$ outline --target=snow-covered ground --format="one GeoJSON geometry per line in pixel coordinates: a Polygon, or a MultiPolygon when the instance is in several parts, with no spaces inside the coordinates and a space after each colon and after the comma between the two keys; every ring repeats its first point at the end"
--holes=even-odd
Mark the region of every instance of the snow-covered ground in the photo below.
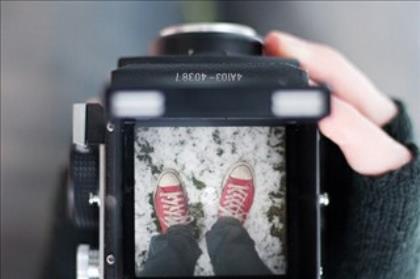
{"type": "Polygon", "coordinates": [[[244,225],[255,243],[258,254],[274,274],[284,274],[286,270],[285,246],[285,177],[284,128],[256,127],[169,127],[151,128],[137,127],[135,145],[135,241],[136,245],[135,252],[136,272],[137,276],[143,267],[151,237],[159,233],[153,207],[152,193],[155,187],[157,178],[162,170],[166,168],[176,169],[180,174],[188,194],[190,205],[190,210],[195,218],[199,245],[203,252],[196,265],[195,275],[214,275],[207,251],[204,235],[216,221],[219,198],[222,188],[222,180],[226,172],[231,165],[240,160],[246,161],[254,167],[255,177],[255,197],[251,211],[244,225]]]}

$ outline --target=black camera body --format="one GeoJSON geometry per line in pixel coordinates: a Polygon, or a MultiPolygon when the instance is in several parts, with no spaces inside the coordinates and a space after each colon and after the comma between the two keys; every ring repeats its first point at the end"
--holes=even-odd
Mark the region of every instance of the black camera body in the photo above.
{"type": "Polygon", "coordinates": [[[325,86],[310,87],[306,72],[300,68],[297,61],[263,56],[262,42],[250,28],[231,24],[194,24],[171,27],[163,30],[160,37],[154,44],[154,56],[123,58],[119,60],[117,69],[112,72],[112,78],[101,105],[96,103],[74,105],[73,124],[73,144],[70,177],[72,213],[78,225],[98,232],[98,251],[82,244],[78,250],[78,278],[136,278],[135,265],[135,197],[136,191],[135,142],[138,127],[280,127],[284,128],[286,203],[284,221],[287,225],[284,238],[285,246],[286,270],[279,278],[320,278],[322,273],[321,260],[321,207],[328,203],[328,196],[321,193],[321,168],[319,138],[316,122],[329,113],[329,91],[325,86]]]}

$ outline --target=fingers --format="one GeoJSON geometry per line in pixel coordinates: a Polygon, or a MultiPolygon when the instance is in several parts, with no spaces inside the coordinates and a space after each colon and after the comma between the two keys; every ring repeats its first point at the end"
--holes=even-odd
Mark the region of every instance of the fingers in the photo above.
{"type": "Polygon", "coordinates": [[[309,42],[281,32],[272,32],[265,38],[265,54],[298,59],[302,66],[308,71],[310,79],[317,83],[326,83],[332,90],[334,95],[331,101],[331,114],[319,122],[320,131],[338,145],[344,154],[349,164],[355,171],[365,175],[378,175],[399,168],[411,160],[411,154],[406,148],[387,135],[380,127],[390,121],[397,114],[397,109],[394,103],[388,98],[380,93],[363,74],[340,54],[329,47],[309,42]]]}
{"type": "Polygon", "coordinates": [[[386,96],[380,93],[366,77],[353,65],[340,54],[336,51],[327,46],[309,42],[285,33],[279,32],[272,32],[265,38],[265,53],[268,55],[292,58],[298,59],[304,69],[308,71],[310,78],[319,83],[326,83],[338,97],[347,102],[353,106],[374,123],[379,126],[382,126],[391,120],[397,113],[397,109],[394,103],[386,96]]]}
{"type": "Polygon", "coordinates": [[[364,175],[379,175],[392,170],[396,170],[410,161],[412,156],[410,152],[402,145],[397,142],[390,137],[380,128],[375,125],[352,106],[336,97],[333,96],[331,106],[332,110],[329,116],[320,121],[319,126],[321,132],[339,146],[346,158],[350,166],[357,172],[364,175]]]}

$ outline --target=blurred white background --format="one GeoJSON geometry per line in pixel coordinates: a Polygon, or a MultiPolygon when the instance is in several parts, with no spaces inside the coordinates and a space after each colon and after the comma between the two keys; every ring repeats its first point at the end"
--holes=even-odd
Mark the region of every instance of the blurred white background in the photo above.
{"type": "Polygon", "coordinates": [[[1,278],[38,278],[45,259],[47,243],[51,236],[52,213],[54,198],[59,186],[58,177],[59,170],[66,165],[71,133],[71,104],[100,94],[119,56],[145,55],[151,41],[162,27],[185,21],[218,20],[240,22],[254,27],[262,34],[272,29],[279,29],[334,46],[343,52],[356,64],[387,94],[400,98],[407,104],[417,128],[420,122],[420,2],[302,2],[270,2],[266,1],[204,2],[153,1],[133,2],[2,2],[1,3],[1,246],[1,278]]]}

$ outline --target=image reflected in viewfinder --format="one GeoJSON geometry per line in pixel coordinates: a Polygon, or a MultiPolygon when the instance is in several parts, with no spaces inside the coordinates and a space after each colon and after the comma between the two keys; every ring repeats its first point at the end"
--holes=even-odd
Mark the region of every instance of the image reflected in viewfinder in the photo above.
{"type": "Polygon", "coordinates": [[[211,229],[221,217],[228,215],[237,220],[254,242],[257,254],[268,270],[274,274],[285,274],[287,263],[285,251],[286,247],[286,227],[285,138],[285,129],[281,127],[143,127],[137,126],[135,132],[134,152],[135,168],[135,204],[134,208],[135,238],[135,272],[137,277],[141,277],[151,250],[156,249],[158,236],[167,233],[168,228],[178,222],[187,223],[201,252],[194,269],[194,276],[206,276],[217,275],[210,259],[208,250],[213,248],[215,241],[207,238],[215,236],[211,229]],[[161,199],[157,203],[157,194],[161,199]]]}

